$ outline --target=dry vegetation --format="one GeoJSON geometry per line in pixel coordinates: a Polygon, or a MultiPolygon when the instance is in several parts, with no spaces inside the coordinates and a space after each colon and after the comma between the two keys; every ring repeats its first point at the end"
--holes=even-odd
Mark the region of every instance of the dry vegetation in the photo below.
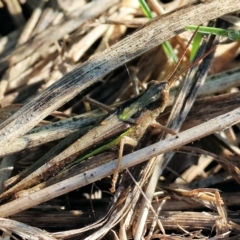
{"type": "MultiPolygon", "coordinates": [[[[0,226],[2,237],[16,239],[115,239],[240,239],[240,174],[239,164],[240,158],[239,144],[240,124],[240,83],[239,42],[212,36],[205,36],[199,51],[199,57],[218,43],[215,55],[211,53],[177,81],[171,90],[167,108],[156,120],[174,131],[174,136],[156,128],[149,128],[144,139],[133,153],[126,151],[120,168],[121,172],[115,193],[109,192],[119,147],[113,147],[73,167],[69,172],[62,174],[64,166],[54,165],[51,159],[62,159],[73,160],[79,157],[81,143],[73,144],[107,116],[107,111],[89,104],[87,100],[91,98],[115,109],[118,104],[140,94],[151,80],[163,81],[176,64],[165,54],[160,44],[168,39],[178,57],[182,55],[193,33],[183,29],[187,25],[208,25],[239,30],[239,16],[240,4],[239,0],[209,0],[205,1],[175,0],[165,3],[153,0],[148,2],[154,16],[162,15],[149,23],[142,11],[137,0],[99,0],[95,1],[77,0],[2,0],[0,11],[1,26],[0,51],[0,123],[0,183],[0,226]],[[36,171],[35,180],[30,174],[36,171]]],[[[189,63],[190,46],[177,70],[182,69],[189,63]]]]}

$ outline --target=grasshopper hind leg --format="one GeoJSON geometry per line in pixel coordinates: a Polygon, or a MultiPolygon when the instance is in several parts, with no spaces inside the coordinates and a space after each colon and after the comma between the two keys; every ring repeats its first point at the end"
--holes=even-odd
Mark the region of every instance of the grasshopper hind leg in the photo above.
{"type": "Polygon", "coordinates": [[[161,124],[156,121],[155,121],[150,124],[153,128],[157,128],[171,135],[176,135],[177,133],[171,129],[161,124]]]}
{"type": "Polygon", "coordinates": [[[138,142],[134,139],[130,137],[126,136],[123,136],[120,141],[119,153],[118,158],[117,164],[113,175],[112,182],[112,186],[110,190],[113,194],[116,190],[116,183],[118,179],[120,164],[121,166],[122,157],[123,155],[124,145],[127,144],[133,147],[136,147],[138,142]]]}
{"type": "MultiPolygon", "coordinates": [[[[119,145],[119,154],[117,164],[113,175],[112,182],[112,186],[110,190],[113,194],[116,190],[116,188],[115,188],[117,180],[118,180],[118,176],[121,163],[123,154],[123,152],[125,144],[132,146],[134,148],[138,145],[138,141],[135,139],[131,137],[127,136],[123,136],[120,141],[119,145]]],[[[153,121],[150,125],[155,128],[158,128],[172,135],[176,135],[176,132],[162,125],[155,121],[153,121]]]]}

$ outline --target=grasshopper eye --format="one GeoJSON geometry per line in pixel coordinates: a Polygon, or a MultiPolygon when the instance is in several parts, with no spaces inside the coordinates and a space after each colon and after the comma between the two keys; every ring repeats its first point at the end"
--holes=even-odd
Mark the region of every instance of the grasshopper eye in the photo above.
{"type": "Polygon", "coordinates": [[[158,83],[158,88],[160,92],[162,90],[165,91],[169,89],[169,83],[165,81],[158,83]]]}
{"type": "Polygon", "coordinates": [[[169,83],[165,81],[161,81],[153,80],[148,83],[148,88],[147,86],[148,89],[151,88],[155,87],[159,89],[159,90],[163,88],[166,88],[169,84],[169,83]]]}
{"type": "Polygon", "coordinates": [[[152,86],[156,86],[158,83],[158,81],[156,80],[152,80],[148,83],[147,88],[150,88],[152,86]]]}

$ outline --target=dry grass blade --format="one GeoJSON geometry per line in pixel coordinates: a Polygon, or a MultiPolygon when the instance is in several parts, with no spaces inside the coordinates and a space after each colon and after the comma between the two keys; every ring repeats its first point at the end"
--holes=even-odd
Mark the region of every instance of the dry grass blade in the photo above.
{"type": "Polygon", "coordinates": [[[89,126],[93,125],[103,117],[107,114],[100,111],[92,111],[92,112],[73,117],[63,120],[57,121],[59,122],[49,124],[45,126],[35,128],[27,134],[22,137],[17,139],[12,145],[5,148],[0,152],[0,157],[4,156],[22,151],[23,150],[30,149],[52,141],[58,140],[68,136],[68,135],[81,129],[82,133],[86,132],[89,126]]]}
{"type": "Polygon", "coordinates": [[[51,236],[50,234],[43,231],[34,227],[32,227],[27,225],[13,220],[0,218],[0,228],[4,230],[2,231],[8,231],[18,235],[24,239],[36,239],[53,240],[57,238],[51,236]]]}

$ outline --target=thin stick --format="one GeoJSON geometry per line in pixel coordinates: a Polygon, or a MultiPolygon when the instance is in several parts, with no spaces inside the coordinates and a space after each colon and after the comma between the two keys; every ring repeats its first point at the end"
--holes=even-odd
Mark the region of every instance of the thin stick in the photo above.
{"type": "Polygon", "coordinates": [[[126,170],[127,172],[131,178],[134,183],[137,187],[143,197],[147,203],[153,214],[158,223],[160,229],[164,234],[165,236],[165,232],[163,227],[159,219],[158,220],[158,215],[153,207],[151,202],[150,202],[140,186],[135,179],[131,173],[127,168],[126,170]]]}
{"type": "MultiPolygon", "coordinates": [[[[200,57],[194,61],[194,62],[190,64],[185,68],[178,73],[176,73],[178,74],[169,81],[170,85],[171,86],[175,81],[177,79],[184,73],[189,69],[198,64],[201,59],[203,59],[207,56],[217,48],[217,45],[214,46],[206,52],[200,57]]],[[[185,50],[186,52],[186,49],[185,50]]]]}
{"type": "MultiPolygon", "coordinates": [[[[184,51],[181,56],[172,72],[171,71],[167,77],[166,77],[165,81],[169,81],[170,85],[172,85],[173,81],[174,83],[176,79],[183,74],[183,71],[181,71],[178,75],[177,73],[177,77],[173,77],[177,70],[185,55],[188,50],[188,48],[190,45],[194,37],[196,36],[198,29],[196,29],[194,33],[193,33],[184,50],[184,51]],[[171,79],[173,80],[170,80],[171,79]]],[[[186,71],[184,68],[184,72],[186,71]]],[[[189,66],[190,68],[192,67],[190,66],[189,66]]]]}

